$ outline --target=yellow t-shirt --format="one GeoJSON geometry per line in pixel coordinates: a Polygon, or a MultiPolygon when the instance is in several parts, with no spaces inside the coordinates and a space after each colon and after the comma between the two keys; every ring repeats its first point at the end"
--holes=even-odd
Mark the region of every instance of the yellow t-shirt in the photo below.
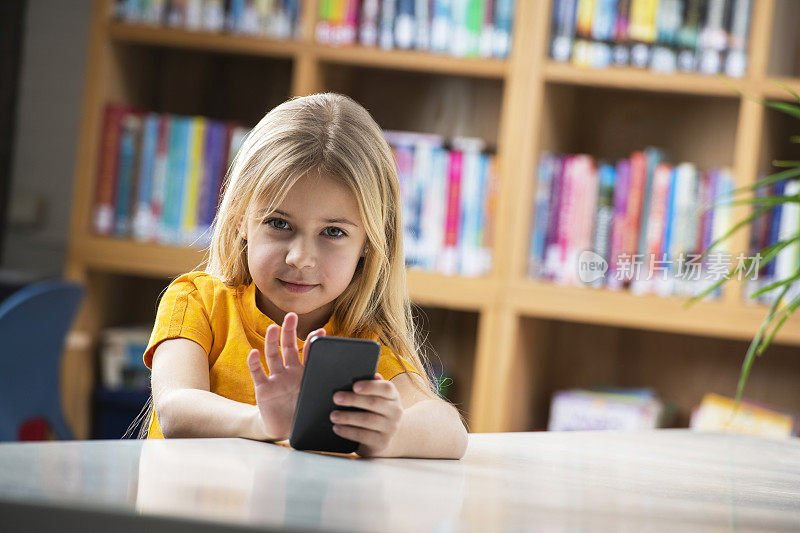
{"type": "MultiPolygon", "coordinates": [[[[156,322],[143,358],[146,366],[152,369],[152,359],[155,349],[162,341],[175,338],[186,338],[196,342],[208,353],[210,391],[231,400],[255,405],[254,387],[246,358],[251,349],[256,348],[261,352],[261,361],[265,371],[269,374],[263,351],[267,326],[275,323],[257,308],[255,298],[255,284],[230,289],[216,277],[200,272],[193,272],[184,275],[173,281],[165,292],[158,307],[156,322]]],[[[377,370],[387,381],[405,371],[399,357],[382,344],[377,370]]],[[[149,424],[148,438],[164,438],[154,411],[149,424]]],[[[324,327],[328,335],[337,335],[330,320],[324,327]]],[[[403,359],[406,368],[418,373],[411,363],[403,359]]],[[[303,340],[298,339],[299,350],[302,350],[303,340]]]]}

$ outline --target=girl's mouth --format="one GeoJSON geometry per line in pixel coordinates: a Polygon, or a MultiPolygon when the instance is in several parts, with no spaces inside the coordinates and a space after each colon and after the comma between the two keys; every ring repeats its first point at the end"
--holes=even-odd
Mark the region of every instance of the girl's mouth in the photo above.
{"type": "Polygon", "coordinates": [[[300,284],[287,282],[279,279],[278,280],[287,291],[294,293],[304,293],[308,292],[318,286],[317,284],[300,284]]]}

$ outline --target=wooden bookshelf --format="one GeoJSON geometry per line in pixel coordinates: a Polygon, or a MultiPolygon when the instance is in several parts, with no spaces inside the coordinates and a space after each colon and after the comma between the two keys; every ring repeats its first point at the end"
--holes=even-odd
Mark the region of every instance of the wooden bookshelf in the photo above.
{"type": "MultiPolygon", "coordinates": [[[[207,114],[209,104],[221,118],[257,121],[268,108],[291,96],[331,90],[347,93],[364,104],[384,128],[482,137],[497,149],[501,180],[497,209],[492,273],[481,278],[459,278],[409,269],[408,282],[413,301],[423,310],[433,346],[454,369],[460,406],[465,411],[471,432],[543,429],[549,395],[560,387],[592,385],[592,378],[623,386],[651,386],[676,400],[682,423],[703,392],[733,393],[743,352],[762,320],[767,308],[743,302],[741,287],[732,282],[721,300],[701,302],[686,310],[682,297],[660,298],[613,291],[560,286],[528,279],[525,274],[535,172],[540,150],[584,151],[601,158],[642,148],[647,143],[663,145],[678,159],[731,167],[740,186],[754,181],[781,152],[776,142],[788,126],[755,102],[761,98],[791,98],[767,80],[775,78],[800,91],[799,73],[772,68],[775,6],[785,0],[760,0],[754,3],[747,77],[729,82],[718,77],[686,74],[666,75],[625,68],[590,70],[556,63],[546,58],[551,2],[516,1],[512,55],[506,60],[459,58],[408,51],[389,51],[359,47],[329,47],[314,43],[315,0],[304,0],[301,36],[291,41],[128,25],[110,20],[111,0],[95,0],[73,203],[67,275],[86,283],[89,293],[64,363],[65,410],[77,436],[88,436],[98,337],[100,329],[137,318],[151,321],[159,286],[204,261],[203,251],[98,237],[89,231],[102,109],[107,101],[137,103],[161,112],[207,114]],[[192,96],[221,67],[231,73],[230,90],[205,99],[192,96]],[[628,116],[628,123],[615,123],[614,115],[628,116]],[[422,108],[441,113],[433,119],[422,108]],[[577,135],[588,128],[594,135],[577,135]]],[[[784,351],[800,345],[800,315],[786,323],[771,363],[756,362],[753,399],[781,401],[784,408],[800,412],[800,401],[788,388],[798,379],[798,366],[784,351]]],[[[743,231],[733,242],[734,251],[747,251],[748,236],[743,231]]]]}

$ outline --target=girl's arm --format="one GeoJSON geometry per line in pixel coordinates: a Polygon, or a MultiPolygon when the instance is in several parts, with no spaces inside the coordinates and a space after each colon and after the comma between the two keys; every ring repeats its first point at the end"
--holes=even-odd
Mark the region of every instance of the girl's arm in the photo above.
{"type": "Polygon", "coordinates": [[[210,392],[208,356],[200,345],[188,339],[178,338],[164,341],[155,349],[152,364],[152,387],[154,406],[163,435],[169,438],[198,437],[241,437],[259,440],[273,440],[266,432],[260,418],[258,407],[228,399],[210,392]]]}
{"type": "Polygon", "coordinates": [[[339,393],[341,400],[333,399],[338,405],[357,406],[369,412],[336,411],[334,416],[335,431],[342,436],[361,443],[358,452],[362,456],[385,457],[405,457],[459,459],[464,455],[467,445],[467,432],[455,407],[430,393],[421,391],[421,378],[411,373],[403,373],[396,376],[390,381],[379,379],[357,382],[352,393],[339,393]],[[411,379],[417,380],[418,386],[411,379]]]}

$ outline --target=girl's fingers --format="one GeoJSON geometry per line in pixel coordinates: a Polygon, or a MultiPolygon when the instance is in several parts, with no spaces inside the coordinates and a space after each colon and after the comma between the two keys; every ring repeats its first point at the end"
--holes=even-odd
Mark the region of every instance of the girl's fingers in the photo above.
{"type": "Polygon", "coordinates": [[[402,407],[399,400],[393,400],[377,395],[367,395],[344,391],[339,391],[334,394],[333,399],[334,403],[338,406],[344,406],[355,407],[385,416],[391,419],[398,418],[402,415],[402,407]]]}
{"type": "Polygon", "coordinates": [[[275,325],[270,325],[267,329],[265,337],[265,357],[268,369],[271,375],[281,373],[284,369],[283,361],[281,355],[278,345],[279,326],[275,325]]]}
{"type": "Polygon", "coordinates": [[[283,354],[283,361],[286,366],[299,366],[299,352],[297,346],[297,333],[296,333],[298,318],[295,313],[286,313],[281,331],[281,350],[283,354]]]}
{"type": "Polygon", "coordinates": [[[267,376],[260,362],[260,352],[254,348],[248,353],[247,360],[251,375],[255,387],[267,383],[267,376]]]}
{"type": "Polygon", "coordinates": [[[311,340],[312,338],[317,337],[325,336],[327,331],[323,328],[310,332],[305,341],[302,352],[302,364],[305,365],[308,359],[308,352],[310,348],[311,340]]]}

